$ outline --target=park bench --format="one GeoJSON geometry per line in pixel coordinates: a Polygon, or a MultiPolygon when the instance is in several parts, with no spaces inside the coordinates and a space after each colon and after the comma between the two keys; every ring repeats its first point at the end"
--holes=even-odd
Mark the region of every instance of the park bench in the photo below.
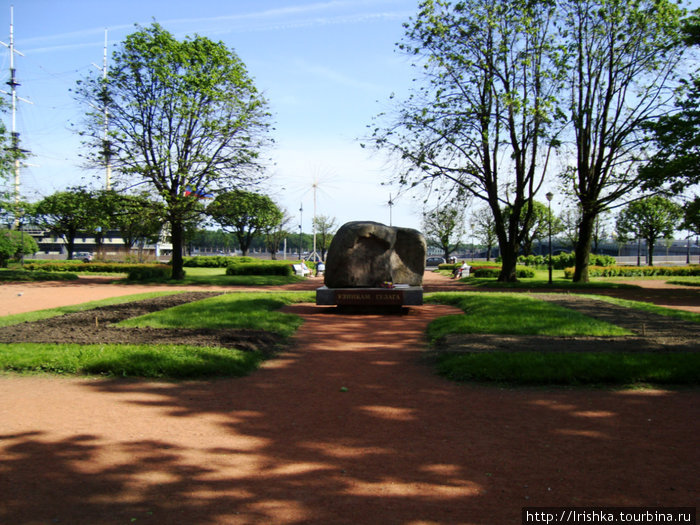
{"type": "Polygon", "coordinates": [[[307,275],[311,274],[311,270],[304,265],[300,264],[293,264],[292,267],[294,271],[295,275],[301,276],[304,277],[307,275]]]}

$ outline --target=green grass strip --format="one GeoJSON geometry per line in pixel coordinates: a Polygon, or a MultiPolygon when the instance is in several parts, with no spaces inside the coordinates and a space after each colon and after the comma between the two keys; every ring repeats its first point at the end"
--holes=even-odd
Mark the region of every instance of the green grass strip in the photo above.
{"type": "Polygon", "coordinates": [[[586,296],[611,303],[652,313],[682,319],[686,321],[700,323],[700,314],[693,312],[668,308],[651,303],[639,301],[629,300],[606,296],[597,295],[586,296]]]}
{"type": "Polygon", "coordinates": [[[263,359],[259,352],[245,352],[233,349],[179,345],[97,345],[16,343],[18,344],[0,344],[0,370],[27,374],[44,373],[74,375],[94,375],[167,379],[189,379],[219,376],[244,376],[255,370],[263,359]]]}
{"type": "Polygon", "coordinates": [[[688,280],[674,279],[666,281],[668,284],[672,284],[693,287],[700,287],[700,278],[697,278],[697,277],[692,280],[688,280]]]}
{"type": "Polygon", "coordinates": [[[428,337],[432,342],[448,334],[459,334],[480,333],[525,335],[572,336],[617,336],[630,335],[629,331],[611,324],[588,317],[576,311],[522,294],[464,292],[438,293],[426,295],[425,302],[453,305],[463,310],[466,314],[447,316],[433,321],[428,327],[428,337]]]}
{"type": "Polygon", "coordinates": [[[296,315],[282,313],[277,309],[289,304],[314,300],[314,292],[295,292],[263,293],[231,293],[213,297],[123,321],[120,325],[129,327],[146,326],[161,328],[171,328],[244,329],[263,330],[286,336],[293,334],[303,321],[296,315]]]}
{"type": "Polygon", "coordinates": [[[641,383],[675,385],[696,385],[700,383],[700,353],[590,353],[494,352],[490,353],[456,354],[444,354],[437,357],[437,369],[440,374],[452,380],[463,381],[491,382],[518,385],[632,385],[641,383]]]}
{"type": "Polygon", "coordinates": [[[165,291],[151,292],[115,297],[73,305],[66,306],[11,315],[0,317],[0,326],[8,326],[25,322],[30,322],[53,317],[70,313],[82,311],[108,305],[119,304],[166,295],[181,293],[185,292],[174,290],[172,291],[165,291]]]}

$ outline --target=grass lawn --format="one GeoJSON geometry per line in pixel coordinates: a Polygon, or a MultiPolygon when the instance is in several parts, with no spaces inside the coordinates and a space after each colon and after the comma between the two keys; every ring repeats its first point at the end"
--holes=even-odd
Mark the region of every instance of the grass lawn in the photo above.
{"type": "MultiPolygon", "coordinates": [[[[437,372],[455,381],[480,381],[510,384],[541,385],[545,384],[568,385],[624,385],[653,384],[700,385],[700,353],[646,353],[566,352],[564,341],[560,352],[435,353],[437,372]]],[[[568,309],[529,297],[514,294],[454,293],[441,293],[428,295],[425,301],[456,305],[466,313],[434,320],[428,327],[428,337],[432,342],[447,334],[462,333],[482,333],[560,336],[614,336],[625,335],[626,331],[616,326],[594,320],[568,309]]],[[[654,306],[653,311],[667,310],[654,306]]]]}
{"type": "Polygon", "coordinates": [[[700,380],[700,353],[657,354],[647,353],[598,353],[496,352],[492,353],[457,354],[445,354],[437,357],[437,372],[454,381],[472,381],[527,385],[605,385],[634,386],[642,384],[683,385],[697,385],[700,380]]]}
{"type": "Polygon", "coordinates": [[[434,341],[445,335],[453,333],[480,333],[559,336],[612,336],[631,335],[628,331],[614,325],[593,319],[577,312],[548,302],[521,294],[464,292],[431,293],[426,298],[426,302],[454,305],[463,310],[465,315],[447,316],[433,321],[428,328],[429,340],[434,341]]]}
{"type": "Polygon", "coordinates": [[[158,379],[190,379],[214,376],[243,376],[255,370],[262,360],[262,355],[256,352],[250,352],[214,347],[202,347],[182,345],[98,345],[57,344],[53,345],[28,343],[0,344],[0,370],[7,372],[32,373],[46,373],[70,375],[96,375],[151,378],[158,379]]]}
{"type": "MultiPolygon", "coordinates": [[[[96,344],[92,345],[16,343],[12,344],[0,344],[0,371],[8,372],[83,375],[127,376],[166,379],[188,379],[213,376],[241,376],[255,370],[263,359],[263,354],[215,347],[202,347],[183,345],[136,345],[96,344]]],[[[312,300],[313,292],[293,293],[225,294],[125,321],[121,324],[128,326],[186,327],[209,328],[239,328],[270,331],[287,338],[302,324],[298,316],[280,313],[278,309],[287,304],[312,300]]],[[[106,300],[75,306],[38,312],[36,319],[111,303],[106,300]]],[[[114,302],[123,302],[161,293],[115,298],[114,302]]],[[[11,316],[15,322],[19,316],[11,316]]]]}
{"type": "Polygon", "coordinates": [[[292,335],[301,324],[299,316],[278,312],[283,305],[314,300],[314,292],[300,292],[270,293],[262,292],[260,293],[228,293],[123,321],[119,325],[128,327],[147,326],[161,328],[196,328],[219,329],[225,328],[238,329],[264,330],[286,336],[292,335]]]}

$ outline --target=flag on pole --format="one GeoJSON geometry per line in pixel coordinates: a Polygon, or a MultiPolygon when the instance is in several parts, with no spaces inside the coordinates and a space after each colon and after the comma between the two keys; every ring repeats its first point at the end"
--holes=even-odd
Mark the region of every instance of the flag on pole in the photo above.
{"type": "Polygon", "coordinates": [[[211,193],[207,193],[205,189],[194,189],[190,186],[186,186],[184,194],[186,196],[193,196],[199,199],[209,199],[215,196],[211,193]]]}

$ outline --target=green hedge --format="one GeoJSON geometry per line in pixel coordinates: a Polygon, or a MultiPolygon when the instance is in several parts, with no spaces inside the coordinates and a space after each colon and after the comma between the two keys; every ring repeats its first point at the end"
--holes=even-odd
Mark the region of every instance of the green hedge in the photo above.
{"type": "Polygon", "coordinates": [[[43,281],[54,280],[59,281],[74,280],[78,280],[78,275],[71,272],[54,272],[40,271],[16,270],[12,270],[0,269],[0,281],[43,281]]]}
{"type": "Polygon", "coordinates": [[[290,263],[283,261],[258,261],[254,262],[238,262],[228,265],[226,271],[226,275],[273,275],[292,276],[294,272],[290,263]]]}
{"type": "MultiPolygon", "coordinates": [[[[650,276],[700,276],[700,265],[678,266],[618,266],[604,267],[591,265],[588,269],[589,277],[627,277],[650,276]]],[[[565,278],[572,279],[574,274],[574,267],[564,269],[565,278]]]]}
{"type": "MultiPolygon", "coordinates": [[[[564,269],[575,265],[575,254],[573,253],[561,253],[552,257],[552,266],[556,269],[564,269]]],[[[519,255],[518,262],[527,266],[548,266],[548,255],[527,255],[529,256],[519,255]]],[[[613,266],[617,263],[614,257],[607,255],[589,254],[589,264],[604,267],[613,266]]]]}
{"type": "Polygon", "coordinates": [[[163,266],[165,265],[147,264],[113,263],[105,262],[92,262],[88,263],[71,261],[55,261],[48,263],[30,263],[24,265],[24,269],[32,271],[67,272],[83,272],[106,273],[128,273],[134,269],[143,267],[145,268],[163,266]]]}
{"type": "Polygon", "coordinates": [[[30,265],[34,266],[36,268],[41,267],[39,268],[43,269],[48,265],[56,264],[71,265],[81,265],[85,263],[81,259],[63,260],[57,260],[49,259],[51,260],[39,259],[31,259],[25,258],[24,263],[25,266],[30,265]]]}
{"type": "MultiPolygon", "coordinates": [[[[470,276],[478,278],[496,278],[500,275],[501,269],[500,267],[476,267],[471,269],[470,276]]],[[[516,277],[521,278],[531,278],[535,277],[535,273],[532,269],[524,267],[516,267],[516,277]]]]}
{"type": "Polygon", "coordinates": [[[227,268],[233,261],[240,262],[252,262],[256,260],[251,257],[212,256],[192,256],[192,257],[183,257],[183,265],[186,267],[200,267],[223,268],[227,268]]]}
{"type": "Polygon", "coordinates": [[[131,265],[132,267],[128,273],[128,279],[134,281],[153,281],[162,280],[164,281],[170,279],[172,272],[172,267],[165,264],[160,264],[156,265],[150,264],[152,265],[131,265]]]}

